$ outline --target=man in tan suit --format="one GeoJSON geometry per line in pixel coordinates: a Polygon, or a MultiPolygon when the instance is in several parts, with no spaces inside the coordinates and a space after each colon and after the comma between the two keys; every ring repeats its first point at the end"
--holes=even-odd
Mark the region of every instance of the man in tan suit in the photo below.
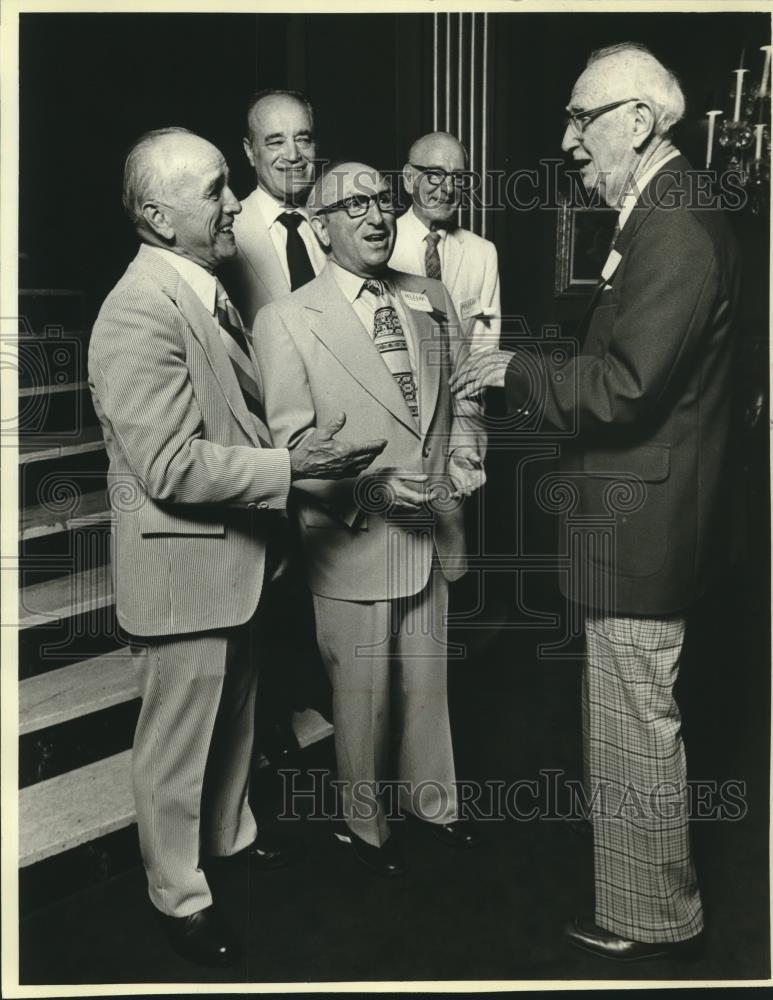
{"type": "Polygon", "coordinates": [[[403,783],[399,804],[452,846],[471,847],[478,840],[474,828],[460,817],[446,695],[446,613],[448,584],[466,571],[461,499],[481,484],[484,437],[477,405],[454,405],[447,385],[452,372],[467,350],[450,297],[440,282],[391,271],[386,265],[395,238],[394,204],[385,180],[371,167],[351,162],[332,169],[316,183],[309,205],[315,233],[331,253],[327,266],[312,283],[259,311],[253,331],[254,347],[266,380],[266,415],[276,443],[295,449],[339,408],[347,409],[351,427],[389,441],[373,475],[327,483],[297,481],[295,496],[316,615],[318,639],[333,686],[336,753],[347,830],[343,837],[366,866],[387,877],[405,870],[377,797],[379,783],[388,777],[390,686],[396,711],[397,755],[394,777],[403,783]]]}
{"type": "Polygon", "coordinates": [[[132,763],[139,835],[151,899],[166,926],[173,947],[190,960],[207,965],[230,965],[239,958],[238,940],[215,908],[200,859],[248,851],[251,867],[275,867],[290,860],[289,848],[259,839],[247,798],[255,700],[254,627],[262,591],[283,557],[270,543],[294,478],[350,476],[366,467],[382,445],[359,447],[339,444],[332,437],[343,424],[340,414],[292,452],[272,446],[265,421],[262,378],[239,318],[213,271],[235,253],[232,225],[241,207],[229,188],[226,162],[215,147],[184,129],[168,128],[146,134],[133,146],[125,165],[123,202],[142,242],[139,253],[101,307],[89,345],[89,381],[108,450],[113,522],[113,572],[118,621],[134,638],[142,697],[132,763]]]}

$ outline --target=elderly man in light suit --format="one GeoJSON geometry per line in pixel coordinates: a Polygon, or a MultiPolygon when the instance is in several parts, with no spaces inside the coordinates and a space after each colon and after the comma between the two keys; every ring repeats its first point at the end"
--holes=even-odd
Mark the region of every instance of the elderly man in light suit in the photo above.
{"type": "Polygon", "coordinates": [[[134,638],[142,697],[132,763],[139,835],[151,899],[166,926],[172,946],[189,960],[206,965],[230,965],[239,958],[238,940],[215,908],[201,862],[207,856],[229,856],[248,849],[250,867],[275,867],[291,859],[289,849],[258,836],[247,796],[253,729],[256,617],[262,593],[283,555],[270,545],[276,518],[282,515],[292,480],[320,476],[349,476],[364,469],[381,447],[342,446],[332,438],[342,419],[323,425],[292,451],[272,446],[263,411],[263,382],[239,317],[213,272],[236,251],[231,226],[241,207],[229,188],[226,163],[217,148],[182,128],[168,128],[146,134],[132,147],[124,171],[124,204],[143,245],[101,308],[89,345],[89,379],[110,462],[109,483],[133,483],[143,502],[125,503],[126,490],[113,489],[113,571],[118,621],[134,638]]]}
{"type": "Polygon", "coordinates": [[[314,282],[259,311],[253,331],[255,350],[266,379],[266,414],[275,442],[293,450],[340,408],[348,411],[351,427],[389,441],[374,475],[327,484],[297,481],[296,500],[316,616],[319,643],[333,686],[336,753],[347,830],[343,836],[363,864],[384,877],[401,874],[405,867],[377,798],[378,784],[389,776],[390,687],[398,736],[394,777],[403,782],[401,805],[452,846],[469,847],[476,843],[476,830],[460,816],[447,704],[445,634],[448,582],[462,575],[465,565],[461,498],[481,485],[484,438],[477,406],[453,406],[448,384],[452,370],[467,351],[449,295],[440,282],[396,272],[386,267],[394,237],[394,204],[385,180],[372,168],[355,162],[337,166],[318,181],[310,200],[311,222],[332,258],[314,282]]]}
{"type": "Polygon", "coordinates": [[[421,137],[411,146],[403,172],[404,185],[411,199],[411,207],[397,222],[397,236],[390,264],[392,268],[441,280],[449,290],[472,354],[499,346],[501,323],[500,288],[497,251],[493,243],[457,225],[456,219],[462,191],[470,188],[473,178],[467,170],[467,153],[461,142],[448,132],[433,132],[421,137]]]}
{"type": "Polygon", "coordinates": [[[593,53],[572,91],[563,143],[589,192],[596,188],[607,205],[619,211],[617,235],[590,306],[581,354],[557,373],[547,351],[539,374],[533,355],[497,353],[471,363],[454,382],[461,395],[472,396],[484,386],[502,386],[511,411],[539,408],[546,429],[574,430],[574,439],[561,456],[562,471],[576,496],[575,523],[612,524],[608,543],[573,547],[571,572],[561,576],[566,595],[584,609],[587,644],[583,696],[585,764],[593,810],[595,916],[577,918],[565,928],[568,941],[606,959],[633,961],[695,951],[705,922],[689,837],[689,793],[679,707],[674,697],[690,607],[711,587],[720,567],[730,462],[736,310],[739,293],[739,260],[733,233],[718,206],[695,200],[688,162],[671,141],[670,129],[684,115],[685,101],[678,80],[643,46],[624,42],[593,53]]]}

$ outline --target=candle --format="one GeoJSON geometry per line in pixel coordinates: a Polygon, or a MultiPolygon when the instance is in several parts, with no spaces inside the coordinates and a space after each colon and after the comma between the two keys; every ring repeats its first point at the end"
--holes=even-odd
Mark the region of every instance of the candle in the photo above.
{"type": "Polygon", "coordinates": [[[769,81],[771,64],[771,45],[762,45],[759,50],[765,53],[762,79],[759,90],[759,96],[763,97],[767,95],[767,90],[769,81]]]}
{"type": "Polygon", "coordinates": [[[738,122],[740,119],[742,94],[743,90],[743,75],[749,71],[743,68],[740,68],[733,71],[737,77],[735,98],[734,115],[734,122],[738,122]]]}
{"type": "Polygon", "coordinates": [[[707,112],[708,122],[708,132],[706,158],[706,170],[710,167],[712,159],[716,117],[722,114],[722,110],[712,110],[707,112]]]}
{"type": "Polygon", "coordinates": [[[758,124],[753,127],[756,134],[755,153],[755,161],[758,161],[762,159],[762,144],[764,135],[765,125],[763,124],[758,124]]]}

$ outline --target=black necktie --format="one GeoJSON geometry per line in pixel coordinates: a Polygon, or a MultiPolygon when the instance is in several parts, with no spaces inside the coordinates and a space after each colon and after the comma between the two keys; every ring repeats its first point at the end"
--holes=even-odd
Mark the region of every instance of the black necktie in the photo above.
{"type": "Polygon", "coordinates": [[[291,291],[304,285],[316,276],[304,242],[298,230],[304,218],[298,213],[285,212],[277,218],[287,231],[287,260],[290,279],[291,291]]]}

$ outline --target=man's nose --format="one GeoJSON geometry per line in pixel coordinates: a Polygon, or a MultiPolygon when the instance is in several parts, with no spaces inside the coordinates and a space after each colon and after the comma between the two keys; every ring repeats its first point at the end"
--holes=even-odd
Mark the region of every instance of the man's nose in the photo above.
{"type": "Polygon", "coordinates": [[[239,214],[242,210],[241,204],[229,187],[226,187],[225,192],[225,198],[224,211],[230,214],[239,214]]]}
{"type": "Polygon", "coordinates": [[[293,140],[288,140],[283,157],[289,162],[294,163],[300,160],[301,158],[296,142],[293,140]]]}
{"type": "Polygon", "coordinates": [[[383,214],[376,201],[374,199],[370,204],[367,214],[367,221],[375,225],[383,224],[384,218],[383,214]]]}
{"type": "Polygon", "coordinates": [[[580,145],[578,137],[570,121],[566,126],[561,145],[561,149],[566,153],[568,153],[580,145]]]}

